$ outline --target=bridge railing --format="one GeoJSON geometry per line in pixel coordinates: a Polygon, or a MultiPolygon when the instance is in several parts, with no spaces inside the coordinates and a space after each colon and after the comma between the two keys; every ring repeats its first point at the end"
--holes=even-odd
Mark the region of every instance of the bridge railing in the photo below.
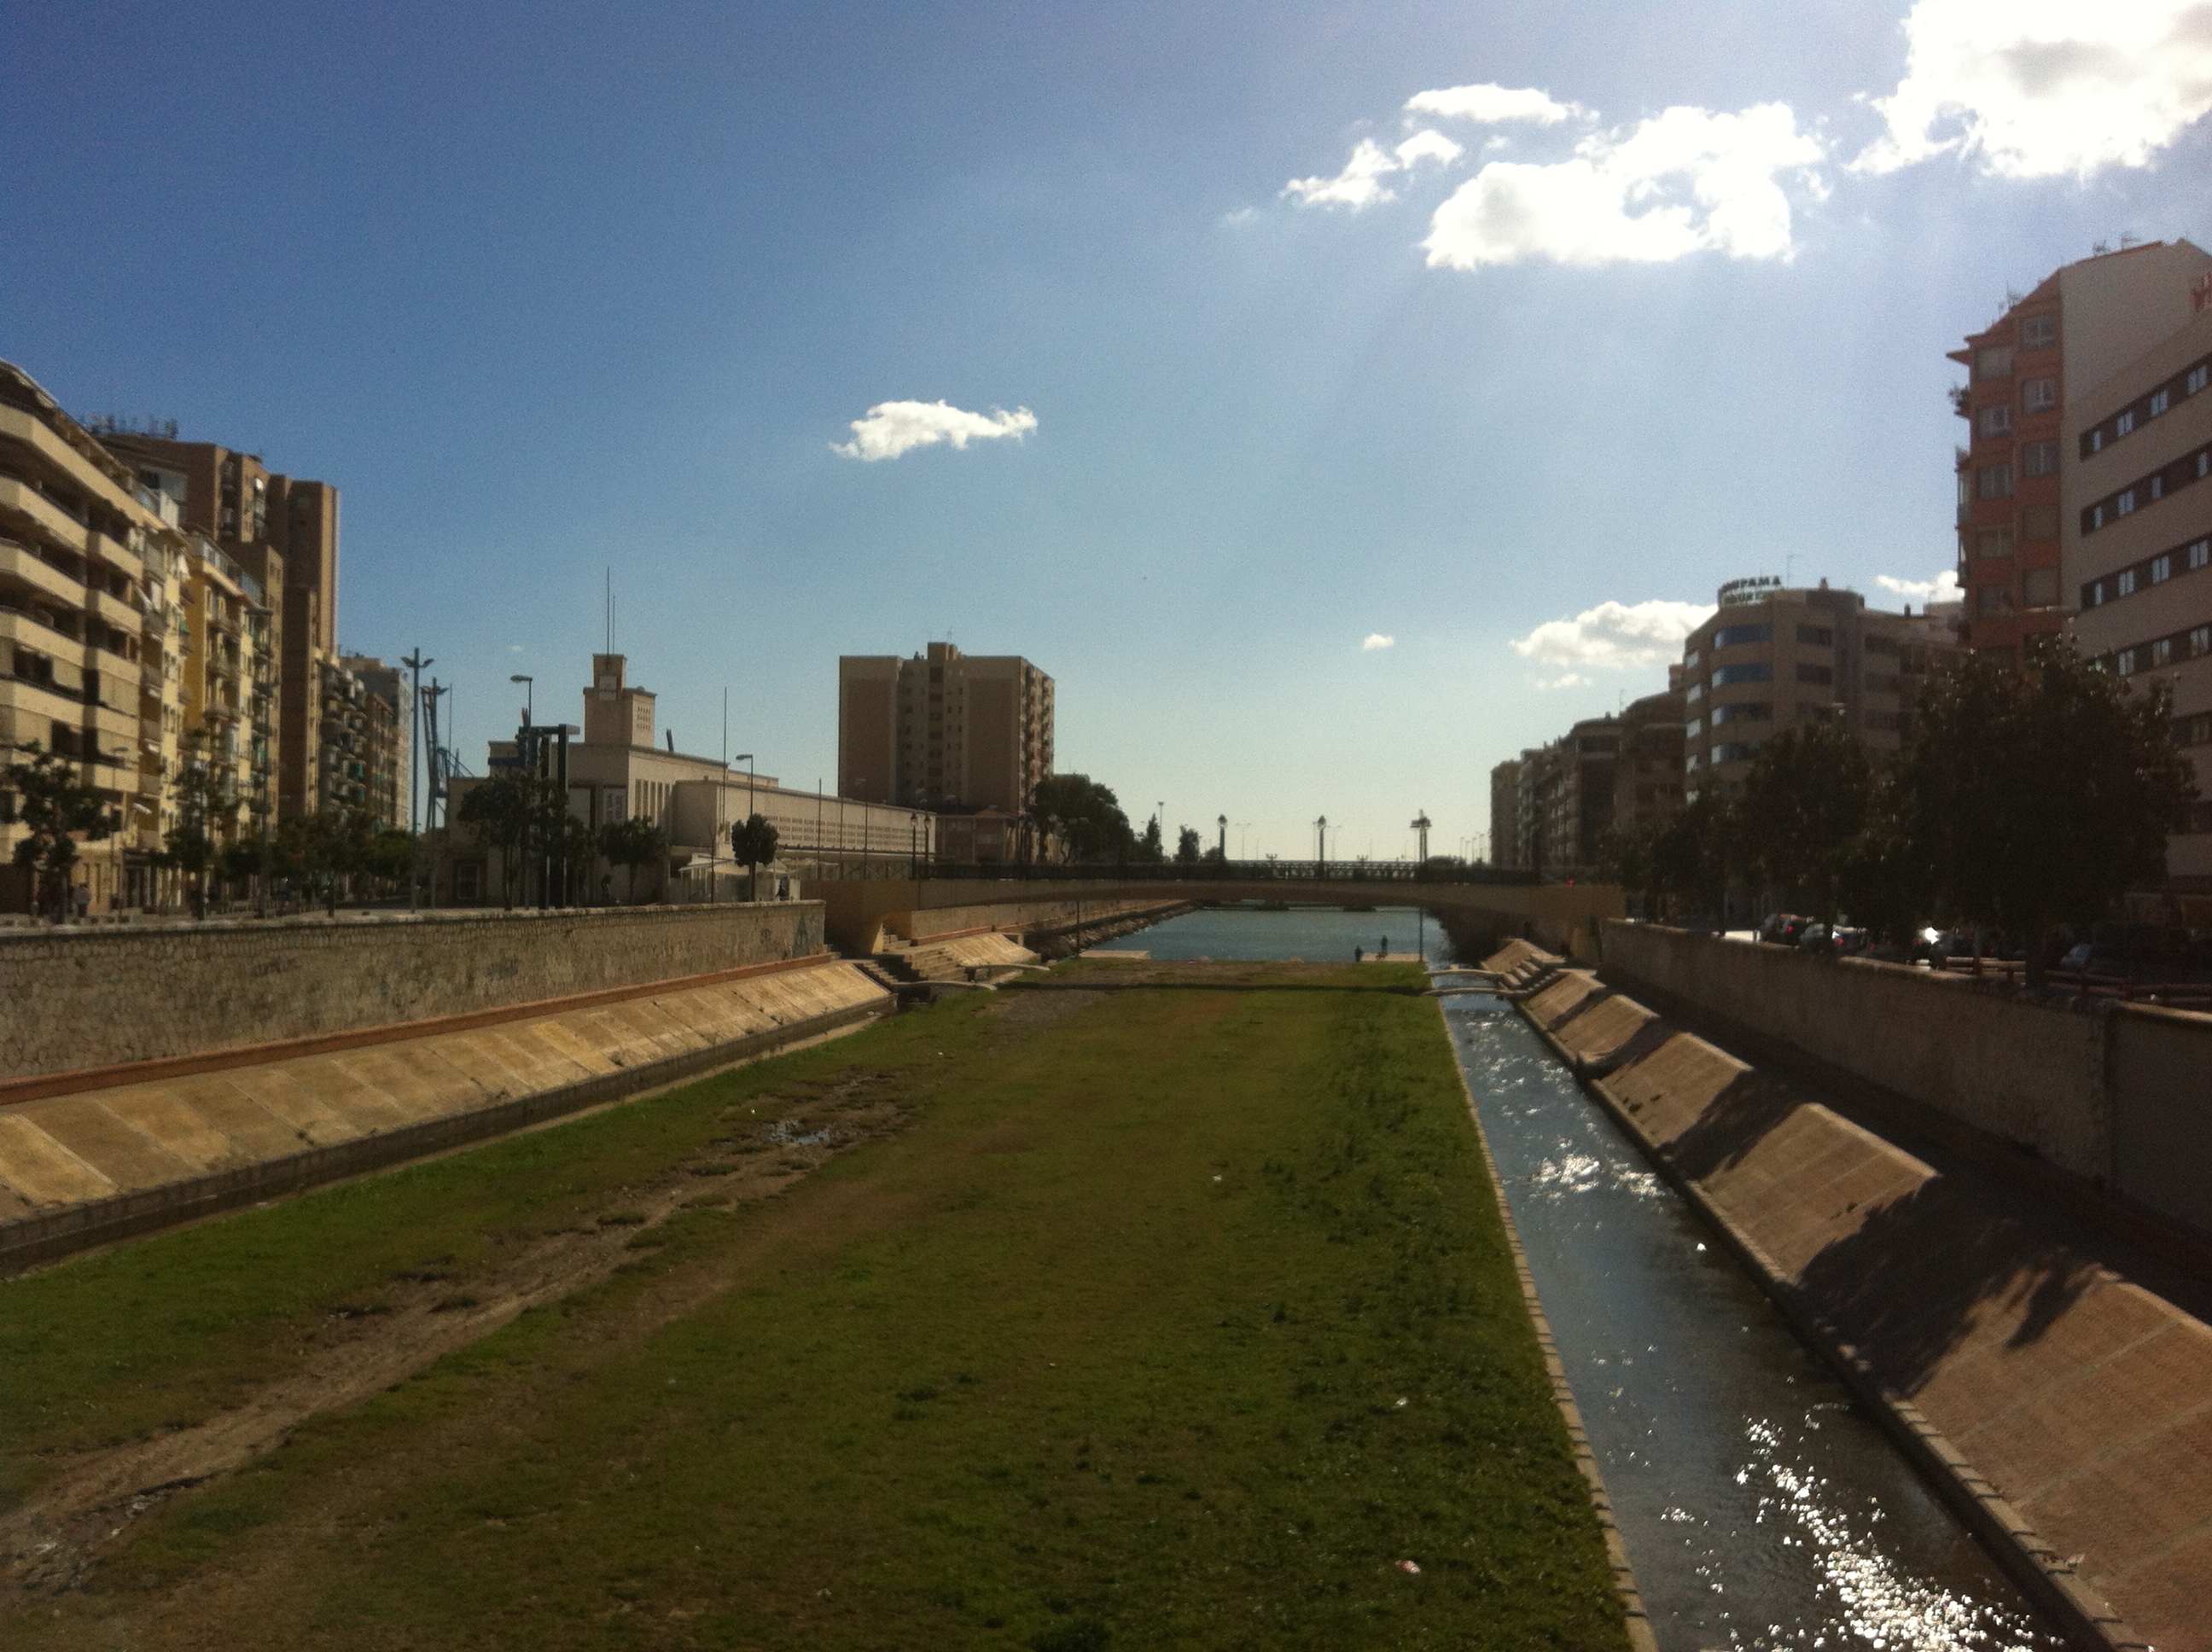
{"type": "Polygon", "coordinates": [[[1539,874],[1528,869],[1484,865],[1444,866],[1404,862],[1209,861],[1195,863],[986,863],[969,865],[916,859],[909,860],[877,860],[866,865],[838,866],[824,864],[815,877],[908,878],[918,879],[1008,880],[1042,883],[1115,881],[1202,885],[1220,883],[1331,884],[1477,884],[1499,886],[1534,886],[1542,882],[1539,874]]]}

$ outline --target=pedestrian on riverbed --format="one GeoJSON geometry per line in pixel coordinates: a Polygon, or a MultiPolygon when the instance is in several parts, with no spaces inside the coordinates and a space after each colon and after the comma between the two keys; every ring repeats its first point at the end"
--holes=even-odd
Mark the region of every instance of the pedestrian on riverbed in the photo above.
{"type": "Polygon", "coordinates": [[[1381,938],[1381,943],[1378,951],[1378,959],[1387,959],[1389,951],[1387,934],[1381,938]]]}
{"type": "Polygon", "coordinates": [[[1364,962],[1364,947],[1355,945],[1355,963],[1364,962]]]}

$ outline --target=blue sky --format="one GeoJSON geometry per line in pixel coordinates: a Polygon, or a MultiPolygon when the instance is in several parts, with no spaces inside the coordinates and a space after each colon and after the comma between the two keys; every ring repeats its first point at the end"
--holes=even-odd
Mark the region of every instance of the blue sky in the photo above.
{"type": "Polygon", "coordinates": [[[13,5],[0,17],[0,348],[77,413],[158,416],[343,490],[341,632],[352,650],[436,656],[471,764],[515,717],[510,671],[535,673],[539,709],[574,714],[614,568],[620,646],[687,750],[738,750],[793,783],[834,774],[836,655],[916,651],[929,639],[1029,656],[1058,679],[1060,762],[1113,785],[1134,817],[1231,825],[1231,852],[1310,854],[1316,815],[1336,823],[1331,853],[1399,854],[1420,808],[1443,851],[1486,828],[1491,764],[1662,682],[1671,628],[1736,574],[1926,582],[1950,565],[1950,347],[2094,241],[2212,235],[2212,26],[2174,0],[2090,7],[1942,0],[1910,4],[1396,5],[13,5]]]}

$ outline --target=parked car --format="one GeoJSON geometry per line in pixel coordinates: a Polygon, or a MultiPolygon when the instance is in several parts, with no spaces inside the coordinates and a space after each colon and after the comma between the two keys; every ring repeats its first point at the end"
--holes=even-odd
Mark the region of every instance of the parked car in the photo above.
{"type": "Polygon", "coordinates": [[[1760,926],[1759,938],[1765,943],[1788,946],[1798,945],[1811,920],[1797,914],[1778,913],[1768,916],[1760,926]]]}

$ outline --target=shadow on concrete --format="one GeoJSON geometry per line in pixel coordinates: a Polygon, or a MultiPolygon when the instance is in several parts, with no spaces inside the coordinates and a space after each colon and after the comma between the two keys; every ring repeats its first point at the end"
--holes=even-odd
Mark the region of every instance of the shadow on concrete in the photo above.
{"type": "Polygon", "coordinates": [[[1701,1114],[1696,1121],[1662,1147],[1682,1175],[1695,1181],[1739,1164],[1769,1134],[1804,1102],[1755,1072],[1740,1073],[1701,1114]]]}
{"type": "Polygon", "coordinates": [[[2017,1349],[2038,1341],[2101,1278],[2096,1261],[2024,1222],[2005,1216],[1987,1198],[1940,1175],[1870,1213],[1857,1231],[1826,1247],[1802,1271],[1797,1285],[1808,1304],[1873,1363],[1885,1382],[1911,1394],[1990,1314],[2021,1315],[2006,1345],[2017,1349]]]}

